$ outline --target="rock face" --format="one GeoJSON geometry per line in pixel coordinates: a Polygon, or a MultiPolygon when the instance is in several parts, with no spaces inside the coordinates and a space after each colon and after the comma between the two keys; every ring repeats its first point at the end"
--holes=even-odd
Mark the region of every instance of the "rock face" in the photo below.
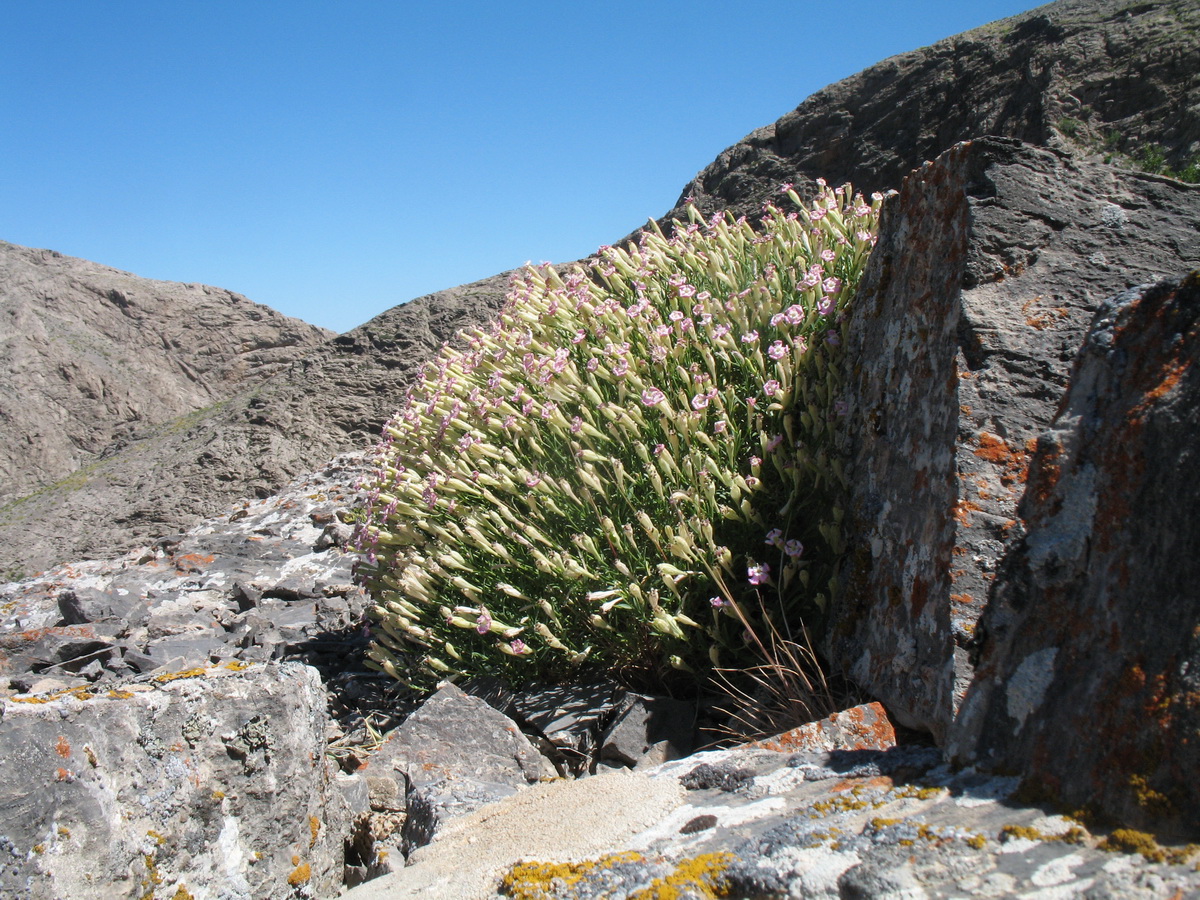
{"type": "Polygon", "coordinates": [[[1200,82],[1200,48],[1194,36],[1200,24],[1200,7],[1190,0],[1158,0],[1134,4],[1125,0],[1063,0],[888,59],[812,95],[794,111],[731,146],[684,188],[679,205],[666,218],[683,218],[682,197],[692,196],[703,210],[729,209],[753,217],[783,184],[824,177],[834,185],[848,180],[865,193],[895,189],[910,171],[958,142],[989,134],[1014,138],[1032,144],[1133,156],[1157,144],[1176,165],[1195,152],[1200,136],[1200,110],[1193,99],[1200,82]]]}
{"type": "Polygon", "coordinates": [[[507,293],[508,272],[489,279],[423,297],[389,311],[354,330],[293,355],[274,376],[183,419],[169,423],[81,470],[65,481],[7,506],[0,521],[0,572],[17,578],[68,560],[116,556],[168,534],[183,531],[238,500],[268,497],[295,477],[318,469],[336,454],[367,448],[396,409],[417,368],[460,328],[488,321],[507,293]]]}
{"type": "Polygon", "coordinates": [[[0,242],[0,505],[60,479],[112,452],[150,429],[223,400],[289,365],[296,356],[328,339],[332,333],[280,314],[221,288],[149,280],[83,260],[0,242]]]}
{"type": "Polygon", "coordinates": [[[833,614],[828,645],[830,657],[904,723],[945,739],[972,674],[969,648],[1003,554],[1024,532],[1017,505],[1023,494],[1030,453],[1039,433],[1049,425],[1066,388],[1072,360],[1096,311],[1106,298],[1131,286],[1185,271],[1200,258],[1200,188],[1127,172],[1012,141],[981,139],[955,148],[907,178],[899,195],[886,205],[879,240],[850,319],[846,379],[850,554],[842,601],[833,614]]]}
{"type": "Polygon", "coordinates": [[[0,870],[0,894],[12,898],[199,896],[247,899],[333,895],[342,880],[343,844],[348,810],[324,755],[327,719],[324,691],[316,671],[296,664],[266,667],[195,669],[96,694],[78,690],[39,702],[4,702],[0,754],[10,775],[0,786],[0,826],[6,859],[0,870]]]}
{"type": "Polygon", "coordinates": [[[1039,437],[1021,510],[1029,532],[1004,562],[994,595],[980,624],[985,635],[979,666],[951,746],[965,761],[1019,768],[1061,802],[1091,807],[1132,826],[1200,832],[1200,743],[1200,559],[1196,512],[1200,507],[1196,438],[1200,431],[1200,271],[1183,281],[1127,291],[1100,309],[1075,367],[1070,390],[1053,425],[1039,437]]]}

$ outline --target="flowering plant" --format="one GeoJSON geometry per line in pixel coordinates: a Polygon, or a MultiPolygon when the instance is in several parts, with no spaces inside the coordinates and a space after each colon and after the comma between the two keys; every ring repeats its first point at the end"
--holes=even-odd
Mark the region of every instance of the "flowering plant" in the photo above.
{"type": "Polygon", "coordinates": [[[398,416],[386,426],[358,535],[363,582],[376,600],[371,658],[380,669],[421,688],[442,679],[487,673],[520,680],[562,680],[593,667],[633,682],[658,682],[669,672],[735,666],[756,658],[756,622],[776,628],[823,609],[841,544],[834,500],[843,474],[830,449],[844,313],[873,244],[879,204],[818,181],[819,193],[808,207],[786,186],[794,213],[766,206],[760,229],[724,214],[705,220],[692,205],[669,239],[654,224],[629,248],[603,247],[588,269],[561,274],[549,265],[526,268],[517,278],[494,327],[465,331],[425,367],[398,416]]]}

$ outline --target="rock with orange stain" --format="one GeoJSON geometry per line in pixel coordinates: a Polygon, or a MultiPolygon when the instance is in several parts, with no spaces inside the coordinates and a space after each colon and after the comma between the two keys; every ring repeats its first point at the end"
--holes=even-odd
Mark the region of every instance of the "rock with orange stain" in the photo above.
{"type": "Polygon", "coordinates": [[[797,727],[775,737],[750,743],[748,748],[760,748],[783,752],[850,750],[884,750],[895,746],[896,740],[895,731],[882,705],[876,701],[833,714],[822,720],[797,727]]]}
{"type": "Polygon", "coordinates": [[[1200,516],[1200,272],[1181,280],[1127,291],[1106,304],[1091,328],[1058,419],[1039,439],[1020,513],[1027,524],[1026,539],[1016,548],[981,623],[985,637],[978,674],[954,731],[951,748],[960,761],[997,765],[1024,772],[1063,804],[1092,809],[1133,827],[1200,833],[1200,692],[1200,516]]]}
{"type": "MultiPolygon", "coordinates": [[[[843,530],[848,549],[826,643],[827,655],[852,679],[885,704],[898,723],[946,739],[972,677],[978,620],[1010,555],[1024,537],[1022,496],[1050,491],[1054,477],[1049,448],[1039,448],[1039,476],[1028,469],[1039,435],[1050,426],[1068,387],[1074,358],[1103,299],[1162,272],[1183,271],[1200,258],[1200,191],[1010,141],[986,138],[958,146],[912,173],[884,208],[878,242],[848,320],[845,382],[848,503],[843,530]]],[[[1165,369],[1146,399],[1168,394],[1184,374],[1165,369]]]]}

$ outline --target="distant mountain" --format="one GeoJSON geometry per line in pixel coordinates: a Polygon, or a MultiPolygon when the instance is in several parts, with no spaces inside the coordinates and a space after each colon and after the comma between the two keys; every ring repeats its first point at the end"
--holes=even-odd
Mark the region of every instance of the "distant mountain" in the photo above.
{"type": "MultiPolygon", "coordinates": [[[[18,577],[69,560],[111,556],[189,527],[241,497],[266,497],[297,475],[315,470],[335,454],[373,444],[386,420],[395,411],[417,367],[462,326],[490,318],[506,294],[509,275],[505,273],[477,283],[439,292],[395,308],[339,337],[256,306],[256,310],[312,335],[303,346],[281,347],[258,377],[227,384],[223,394],[213,390],[182,417],[145,412],[137,431],[58,482],[0,508],[0,576],[18,577]]],[[[141,345],[122,351],[110,346],[110,358],[163,357],[166,351],[141,345]]],[[[230,348],[244,347],[249,340],[228,324],[223,331],[230,348]]],[[[39,398],[20,408],[32,422],[46,402],[39,398]]],[[[214,312],[192,309],[191,317],[213,319],[214,312]]],[[[215,359],[216,351],[207,347],[196,360],[215,359]]],[[[170,358],[161,366],[185,365],[170,358]]]]}
{"type": "Polygon", "coordinates": [[[300,353],[325,341],[332,333],[273,311],[227,290],[201,285],[155,281],[59,253],[0,242],[0,505],[52,483],[112,453],[149,429],[227,398],[275,373],[300,353]]]}
{"type": "MultiPolygon", "coordinates": [[[[38,287],[0,331],[0,444],[11,495],[67,475],[65,480],[0,509],[0,572],[25,573],[84,556],[112,555],[191,525],[241,496],[268,496],[294,475],[315,470],[335,453],[368,446],[399,402],[418,365],[460,326],[489,320],[502,301],[509,276],[505,274],[417,299],[333,339],[237,298],[294,337],[257,345],[208,306],[185,307],[179,299],[171,326],[156,324],[167,311],[119,284],[80,291],[104,316],[94,320],[66,312],[49,328],[31,311],[55,292],[38,287]],[[89,351],[60,352],[55,365],[35,370],[59,393],[45,393],[19,370],[35,353],[7,336],[41,328],[48,333],[39,346],[70,346],[64,321],[73,325],[70,340],[89,351]],[[67,378],[61,367],[85,359],[91,367],[67,378]],[[109,325],[141,314],[141,328],[109,325]],[[168,370],[183,387],[162,387],[168,370]]],[[[726,208],[753,216],[784,182],[851,181],[865,192],[897,187],[905,174],[959,141],[992,133],[1073,154],[1157,170],[1181,170],[1200,159],[1200,3],[1195,0],[1062,0],[882,62],[818,92],[790,113],[729,148],[686,186],[668,218],[681,215],[683,199],[691,195],[703,210],[726,208]]],[[[226,298],[214,309],[241,309],[226,292],[177,285],[183,298],[226,298]]],[[[24,263],[0,268],[0,297],[12,292],[9,280],[22,277],[24,263]]],[[[133,277],[79,262],[125,280],[133,277]]]]}

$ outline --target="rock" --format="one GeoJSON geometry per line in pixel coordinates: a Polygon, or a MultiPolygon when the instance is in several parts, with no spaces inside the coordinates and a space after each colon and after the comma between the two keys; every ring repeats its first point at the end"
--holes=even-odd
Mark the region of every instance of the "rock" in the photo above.
{"type": "Polygon", "coordinates": [[[559,761],[565,771],[578,774],[593,770],[604,725],[612,716],[624,692],[613,682],[532,686],[512,694],[510,714],[527,728],[541,735],[558,753],[559,761]]]}
{"type": "Polygon", "coordinates": [[[951,771],[933,747],[900,747],[885,751],[786,752],[744,747],[700,754],[635,773],[614,773],[538,785],[483,807],[451,824],[434,842],[413,852],[407,867],[347,893],[348,900],[529,896],[568,899],[639,896],[762,897],[778,898],[1024,896],[1052,890],[1051,896],[1191,897],[1200,891],[1200,875],[1191,864],[1169,865],[1134,854],[1114,854],[1099,849],[1100,840],[1070,820],[1019,804],[1013,795],[1020,779],[951,771]]]}
{"type": "Polygon", "coordinates": [[[961,760],[1021,771],[1049,797],[1072,807],[1085,807],[1131,827],[1200,833],[1200,747],[1194,738],[1200,730],[1200,536],[1200,482],[1196,438],[1200,431],[1200,271],[1183,280],[1128,290],[1101,307],[1077,361],[1068,394],[1052,426],[1039,436],[1020,512],[1028,531],[1003,562],[995,591],[980,624],[984,637],[976,678],[952,735],[951,749],[961,760]]]}
{"type": "Polygon", "coordinates": [[[294,664],[244,669],[221,667],[162,675],[124,688],[94,694],[78,690],[51,699],[23,698],[5,700],[0,730],[0,758],[22,777],[5,779],[0,788],[0,834],[4,835],[7,862],[0,870],[0,893],[13,898],[92,896],[140,898],[156,892],[237,898],[293,898],[299,890],[309,896],[333,896],[342,880],[343,842],[348,833],[348,813],[324,755],[325,697],[316,671],[294,664]]]}
{"type": "MultiPolygon", "coordinates": [[[[371,778],[390,778],[393,771],[402,774],[406,787],[404,807],[407,811],[402,844],[404,855],[429,842],[444,823],[542,779],[556,777],[556,773],[511,720],[481,700],[447,682],[398,728],[390,733],[381,748],[371,756],[368,771],[371,778]]],[[[382,793],[385,787],[377,782],[377,790],[382,793]]]]}
{"type": "Polygon", "coordinates": [[[822,720],[799,726],[770,739],[751,742],[748,746],[784,751],[883,750],[896,746],[895,732],[882,705],[876,702],[858,706],[832,715],[822,720]]]}
{"type": "Polygon", "coordinates": [[[1022,528],[1017,506],[1024,489],[1029,452],[1065,392],[1072,359],[1100,302],[1131,284],[1155,279],[1200,257],[1200,191],[1162,179],[1126,173],[1014,142],[988,138],[961,145],[908,177],[900,194],[886,204],[879,238],[849,323],[845,379],[849,497],[845,528],[849,559],[826,639],[827,655],[855,682],[884,703],[899,723],[945,739],[972,674],[971,639],[1006,546],[1019,539],[1022,528]],[[1128,212],[1120,230],[1109,224],[1104,212],[1114,205],[1128,212]],[[1102,250],[1106,263],[1091,261],[1102,250]]]}
{"type": "Polygon", "coordinates": [[[655,763],[686,756],[695,748],[697,707],[695,703],[663,697],[626,694],[618,706],[613,720],[600,739],[599,760],[611,760],[624,765],[637,766],[653,751],[658,758],[655,763]]]}

